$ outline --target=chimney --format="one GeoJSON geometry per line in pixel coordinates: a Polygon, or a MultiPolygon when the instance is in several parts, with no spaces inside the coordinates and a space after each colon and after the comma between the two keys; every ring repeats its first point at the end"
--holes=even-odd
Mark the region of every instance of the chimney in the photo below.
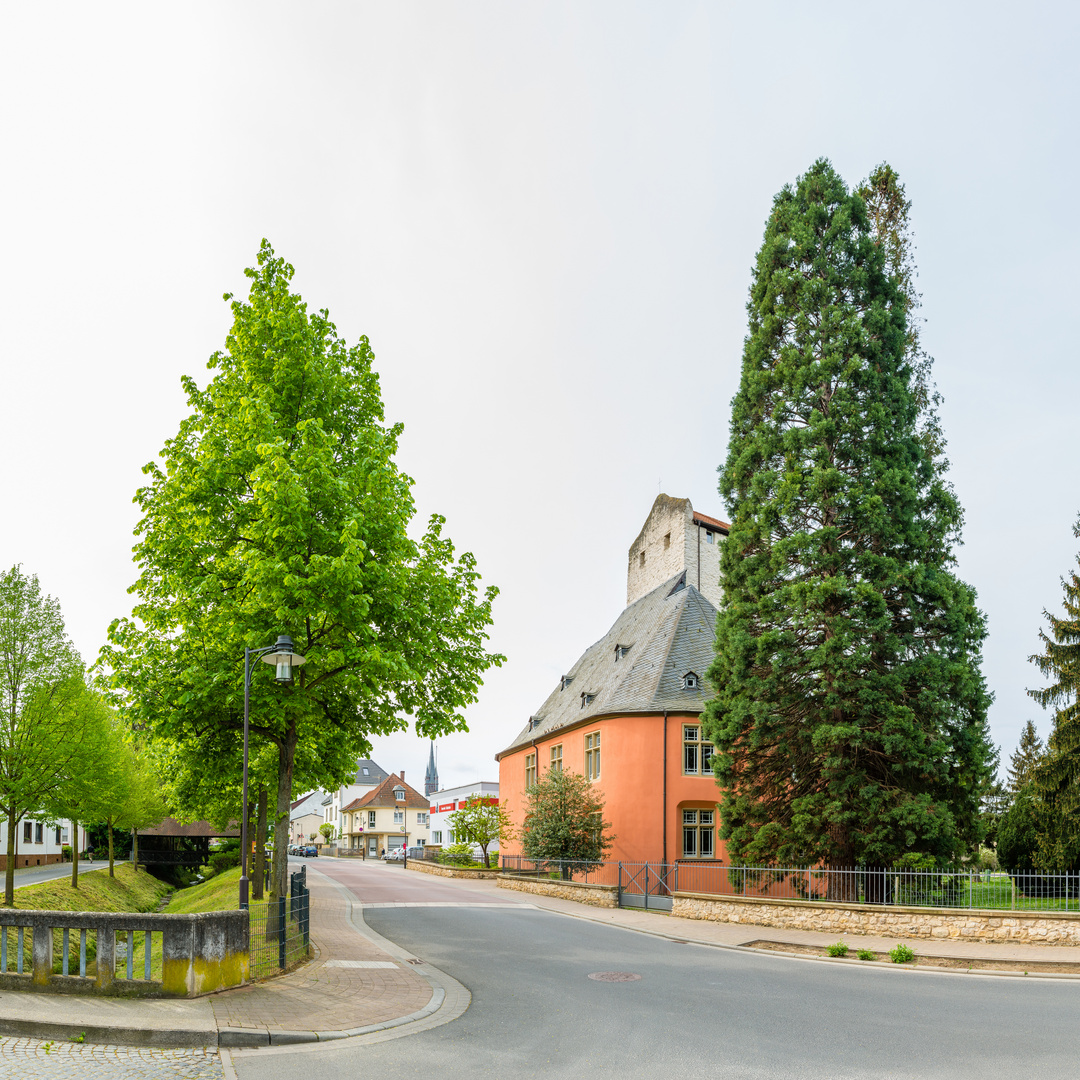
{"type": "Polygon", "coordinates": [[[403,769],[399,774],[400,778],[403,783],[405,782],[405,773],[403,769]]]}

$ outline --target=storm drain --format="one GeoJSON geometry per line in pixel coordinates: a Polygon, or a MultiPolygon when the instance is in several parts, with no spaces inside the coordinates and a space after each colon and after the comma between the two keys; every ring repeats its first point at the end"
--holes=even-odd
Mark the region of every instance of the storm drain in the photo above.
{"type": "Polygon", "coordinates": [[[628,972],[619,972],[595,972],[588,975],[588,978],[596,981],[613,982],[627,982],[641,980],[641,975],[628,972]]]}

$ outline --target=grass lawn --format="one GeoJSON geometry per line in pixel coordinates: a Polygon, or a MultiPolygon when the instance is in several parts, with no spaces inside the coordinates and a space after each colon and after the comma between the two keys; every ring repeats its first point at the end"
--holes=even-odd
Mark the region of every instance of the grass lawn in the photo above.
{"type": "Polygon", "coordinates": [[[115,877],[110,877],[107,870],[98,870],[88,873],[80,873],[78,889],[72,889],[69,876],[16,889],[14,895],[16,909],[101,912],[157,912],[163,898],[171,891],[171,887],[144,871],[136,872],[129,863],[118,863],[115,867],[115,877]]]}
{"type": "Polygon", "coordinates": [[[239,890],[240,868],[236,867],[218,874],[209,880],[174,892],[168,905],[163,909],[166,914],[181,914],[228,910],[237,910],[239,906],[239,890]]]}

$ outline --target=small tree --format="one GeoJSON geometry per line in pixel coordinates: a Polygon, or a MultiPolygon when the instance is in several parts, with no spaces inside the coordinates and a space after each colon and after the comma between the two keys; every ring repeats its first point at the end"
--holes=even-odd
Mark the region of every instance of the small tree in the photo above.
{"type": "Polygon", "coordinates": [[[333,840],[335,832],[335,828],[332,824],[327,822],[322,824],[319,828],[319,832],[322,836],[325,843],[329,844],[333,840]]]}
{"type": "Polygon", "coordinates": [[[1038,735],[1033,723],[1029,718],[1022,732],[1018,746],[1011,757],[1007,771],[1008,781],[1008,790],[1014,795],[1034,779],[1036,768],[1045,755],[1046,749],[1038,735]]]}
{"type": "MultiPolygon", "coordinates": [[[[1044,610],[1053,637],[1040,630],[1043,651],[1030,657],[1042,674],[1055,680],[1049,687],[1027,692],[1044,707],[1055,707],[1054,726],[1044,758],[1035,766],[1033,786],[1040,802],[1042,826],[1039,831],[1036,864],[1042,869],[1055,870],[1071,867],[1080,859],[1080,576],[1074,569],[1067,580],[1063,580],[1065,617],[1057,617],[1044,610]]],[[[1074,536],[1080,537],[1080,520],[1079,516],[1073,527],[1074,536]]]]}
{"type": "Polygon", "coordinates": [[[498,804],[498,800],[487,800],[479,794],[470,795],[462,808],[450,814],[448,819],[458,840],[479,846],[481,850],[485,867],[490,867],[488,849],[490,844],[497,840],[501,843],[507,843],[513,837],[514,827],[507,810],[498,804]]]}
{"type": "Polygon", "coordinates": [[[542,779],[528,788],[525,820],[521,832],[522,849],[525,856],[538,862],[559,863],[564,879],[569,879],[574,869],[589,870],[601,864],[614,838],[606,832],[612,824],[603,820],[604,801],[598,790],[581,774],[567,771],[549,771],[542,779]]]}

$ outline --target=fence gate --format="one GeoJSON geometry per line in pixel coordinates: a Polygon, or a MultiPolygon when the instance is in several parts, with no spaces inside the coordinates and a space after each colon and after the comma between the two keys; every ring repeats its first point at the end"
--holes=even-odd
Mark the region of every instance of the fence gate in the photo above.
{"type": "Polygon", "coordinates": [[[671,894],[677,887],[676,880],[677,866],[673,864],[619,862],[619,886],[618,895],[620,907],[671,912],[673,903],[671,894]]]}

